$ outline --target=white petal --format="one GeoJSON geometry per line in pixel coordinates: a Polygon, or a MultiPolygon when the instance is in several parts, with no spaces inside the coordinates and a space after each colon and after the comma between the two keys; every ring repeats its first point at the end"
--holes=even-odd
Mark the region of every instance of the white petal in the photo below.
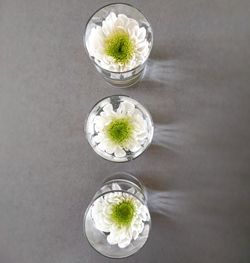
{"type": "Polygon", "coordinates": [[[105,138],[104,134],[102,133],[98,133],[97,135],[93,137],[93,140],[97,143],[98,143],[102,142],[105,138]]]}
{"type": "Polygon", "coordinates": [[[108,141],[107,142],[105,151],[110,154],[113,154],[116,149],[116,145],[115,145],[112,143],[108,141]]]}
{"type": "Polygon", "coordinates": [[[139,131],[141,132],[145,130],[147,124],[145,120],[143,118],[141,114],[135,114],[133,118],[134,118],[134,124],[138,130],[139,131]]]}
{"type": "Polygon", "coordinates": [[[136,192],[134,187],[132,187],[127,190],[129,193],[135,194],[135,192],[136,192]]]}
{"type": "Polygon", "coordinates": [[[133,230],[132,235],[133,239],[136,240],[137,239],[139,235],[139,230],[138,232],[135,228],[135,230],[133,230]]]}
{"type": "Polygon", "coordinates": [[[112,111],[107,112],[109,111],[103,111],[99,114],[104,117],[105,117],[106,121],[105,125],[108,125],[106,124],[113,120],[113,116],[114,118],[116,116],[116,112],[112,111]]]}
{"type": "Polygon", "coordinates": [[[100,135],[97,139],[98,140],[100,140],[100,142],[97,146],[101,151],[105,151],[110,154],[113,154],[116,150],[117,147],[104,136],[100,135]]]}
{"type": "Polygon", "coordinates": [[[108,140],[106,139],[105,139],[101,141],[97,146],[101,151],[105,151],[107,147],[108,140]]]}
{"type": "Polygon", "coordinates": [[[103,108],[103,110],[105,113],[109,113],[109,115],[112,111],[113,113],[113,107],[111,103],[106,104],[103,108]]]}
{"type": "MultiPolygon", "coordinates": [[[[131,77],[133,75],[132,70],[131,72],[127,72],[122,74],[123,77],[126,78],[131,77]]],[[[132,63],[127,66],[129,67],[124,70],[128,70],[131,69],[135,67],[134,63],[132,63]]]]}
{"type": "Polygon", "coordinates": [[[113,26],[112,22],[108,21],[103,21],[102,28],[102,30],[105,36],[108,36],[111,32],[112,34],[113,28],[113,26]]]}
{"type": "Polygon", "coordinates": [[[134,104],[127,101],[122,101],[124,102],[121,102],[118,109],[117,110],[118,113],[126,115],[131,115],[133,114],[135,109],[135,105],[134,104]]]}
{"type": "Polygon", "coordinates": [[[126,25],[129,21],[128,17],[126,15],[122,14],[118,14],[117,19],[115,23],[115,26],[117,27],[121,26],[119,27],[126,27],[126,25]]]}
{"type": "Polygon", "coordinates": [[[117,18],[114,12],[111,12],[102,23],[102,30],[106,37],[107,36],[114,30],[115,21],[117,20],[117,18]]]}
{"type": "Polygon", "coordinates": [[[137,133],[136,136],[135,134],[136,140],[142,141],[145,140],[148,136],[148,135],[147,131],[142,131],[141,133],[137,133]]]}
{"type": "Polygon", "coordinates": [[[132,139],[126,147],[127,148],[132,152],[136,152],[141,148],[141,144],[135,139],[132,139]]]}
{"type": "Polygon", "coordinates": [[[139,29],[139,25],[137,21],[133,19],[131,19],[127,25],[127,29],[131,37],[136,37],[136,35],[139,29]]]}
{"type": "Polygon", "coordinates": [[[122,101],[116,111],[118,114],[125,115],[125,110],[123,102],[122,101]]]}
{"type": "Polygon", "coordinates": [[[118,185],[120,184],[114,183],[112,185],[112,190],[121,190],[121,187],[118,185]]]}
{"type": "Polygon", "coordinates": [[[95,126],[95,131],[98,132],[102,131],[102,130],[104,127],[105,126],[100,123],[96,123],[95,126]]]}
{"type": "Polygon", "coordinates": [[[98,123],[103,123],[105,120],[103,117],[98,115],[99,116],[95,116],[93,120],[93,121],[95,124],[98,123]]]}
{"type": "Polygon", "coordinates": [[[114,22],[117,18],[116,14],[114,12],[110,12],[108,16],[107,16],[105,20],[111,21],[114,22]]]}
{"type": "Polygon", "coordinates": [[[116,233],[117,232],[109,232],[111,233],[107,236],[107,240],[109,244],[114,245],[118,243],[119,237],[116,233]]]}
{"type": "Polygon", "coordinates": [[[120,248],[124,248],[128,246],[130,244],[131,240],[131,238],[127,237],[121,240],[119,240],[118,245],[120,248]]]}
{"type": "Polygon", "coordinates": [[[117,17],[115,13],[113,12],[111,12],[107,18],[108,18],[108,20],[112,21],[114,24],[117,19],[117,17]]]}
{"type": "Polygon", "coordinates": [[[100,198],[97,200],[95,201],[93,205],[91,210],[92,216],[93,217],[97,216],[99,213],[102,213],[102,202],[99,202],[99,199],[102,199],[100,198]]]}
{"type": "Polygon", "coordinates": [[[137,51],[141,51],[148,46],[148,42],[146,41],[142,41],[144,42],[141,42],[136,45],[137,51]]]}
{"type": "Polygon", "coordinates": [[[144,224],[143,221],[140,225],[139,233],[143,233],[142,232],[144,228],[144,224]]]}
{"type": "Polygon", "coordinates": [[[100,217],[94,219],[95,227],[99,230],[103,232],[109,232],[110,230],[110,224],[106,224],[103,219],[101,215],[100,217]]]}
{"type": "Polygon", "coordinates": [[[147,211],[143,211],[140,215],[141,215],[142,220],[145,221],[149,220],[149,216],[147,211]]]}
{"type": "Polygon", "coordinates": [[[109,232],[111,227],[111,223],[107,220],[104,220],[105,217],[103,213],[103,207],[100,208],[93,206],[91,212],[92,217],[96,228],[101,231],[108,232],[109,232]]]}
{"type": "Polygon", "coordinates": [[[95,125],[95,129],[97,132],[102,130],[106,124],[107,125],[109,123],[109,119],[105,118],[102,116],[96,116],[93,121],[95,125]]]}
{"type": "Polygon", "coordinates": [[[145,39],[146,33],[146,29],[143,27],[141,27],[138,31],[137,39],[140,41],[143,41],[145,39]]]}
{"type": "Polygon", "coordinates": [[[119,202],[123,200],[124,199],[119,196],[115,195],[112,196],[114,197],[108,196],[110,197],[106,198],[107,205],[114,204],[119,202]]]}
{"type": "Polygon", "coordinates": [[[126,152],[119,146],[117,147],[116,148],[114,152],[114,155],[119,158],[124,157],[126,156],[126,152]]]}
{"type": "Polygon", "coordinates": [[[104,214],[106,215],[104,219],[104,220],[108,220],[106,221],[110,223],[110,214],[112,214],[112,206],[109,204],[105,206],[104,209],[104,214]]]}
{"type": "Polygon", "coordinates": [[[133,25],[128,28],[128,32],[129,32],[131,37],[132,37],[136,44],[138,42],[137,38],[138,32],[139,34],[139,29],[140,29],[138,24],[136,25],[137,24],[133,25]]]}
{"type": "Polygon", "coordinates": [[[103,45],[104,36],[102,30],[100,26],[98,26],[96,27],[91,29],[91,31],[88,39],[86,45],[87,43],[87,47],[90,53],[90,55],[95,55],[94,53],[100,49],[102,49],[103,45]]]}

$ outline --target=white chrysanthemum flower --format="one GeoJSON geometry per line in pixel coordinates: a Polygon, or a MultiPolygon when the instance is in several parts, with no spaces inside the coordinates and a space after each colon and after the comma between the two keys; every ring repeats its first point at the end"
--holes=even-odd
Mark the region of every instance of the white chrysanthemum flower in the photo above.
{"type": "Polygon", "coordinates": [[[114,154],[115,157],[121,158],[126,156],[126,151],[136,152],[140,149],[147,139],[148,134],[147,127],[147,123],[144,119],[141,112],[137,109],[136,109],[134,104],[127,101],[122,101],[115,112],[111,103],[106,104],[103,108],[103,111],[97,116],[94,119],[95,130],[96,134],[93,139],[97,144],[96,146],[99,150],[107,152],[109,154],[114,154]]]}
{"type": "MultiPolygon", "coordinates": [[[[138,200],[132,194],[121,192],[115,192],[113,193],[109,193],[99,198],[94,202],[92,207],[91,214],[95,227],[99,230],[108,234],[107,236],[107,240],[109,244],[113,245],[117,244],[121,248],[125,248],[130,244],[132,240],[136,240],[143,231],[145,222],[149,221],[149,214],[147,208],[138,200]]],[[[117,191],[121,190],[120,186],[114,182],[112,185],[112,189],[117,191]]],[[[133,193],[134,189],[132,188],[127,191],[133,193]]]]}
{"type": "Polygon", "coordinates": [[[92,28],[89,36],[86,42],[87,48],[91,57],[95,58],[95,62],[103,68],[115,72],[122,72],[130,70],[144,63],[149,54],[149,43],[146,37],[146,30],[144,27],[140,27],[138,22],[134,19],[130,18],[123,14],[116,14],[112,11],[101,24],[103,25],[92,28]]]}

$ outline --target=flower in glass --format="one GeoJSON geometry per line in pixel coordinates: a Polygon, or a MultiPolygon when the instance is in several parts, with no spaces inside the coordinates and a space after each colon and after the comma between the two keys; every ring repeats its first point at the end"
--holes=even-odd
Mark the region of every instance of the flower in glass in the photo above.
{"type": "Polygon", "coordinates": [[[130,70],[144,63],[148,56],[150,51],[149,44],[146,37],[146,30],[144,27],[140,27],[138,22],[134,19],[129,17],[124,14],[120,14],[116,15],[114,12],[110,12],[108,16],[103,20],[102,25],[96,25],[91,31],[86,43],[90,56],[94,57],[97,64],[99,64],[101,67],[110,71],[118,72],[122,72],[130,70]]]}
{"type": "Polygon", "coordinates": [[[103,111],[97,116],[95,116],[94,120],[95,129],[97,133],[93,138],[96,143],[99,150],[104,151],[110,154],[114,154],[115,157],[122,157],[126,156],[126,151],[135,152],[139,150],[142,146],[144,142],[148,135],[147,127],[147,123],[144,119],[141,112],[137,109],[136,109],[134,104],[127,101],[122,101],[116,111],[113,109],[113,105],[110,102],[103,107],[103,111]]]}
{"type": "Polygon", "coordinates": [[[112,190],[117,192],[111,192],[97,199],[94,203],[92,209],[92,218],[94,222],[96,228],[101,231],[107,233],[107,240],[109,244],[113,245],[117,244],[121,248],[125,248],[130,244],[132,240],[136,240],[142,232],[144,228],[144,222],[149,221],[149,215],[147,209],[132,195],[134,190],[133,188],[129,189],[127,193],[119,192],[121,189],[119,185],[113,182],[112,186],[112,190]]]}

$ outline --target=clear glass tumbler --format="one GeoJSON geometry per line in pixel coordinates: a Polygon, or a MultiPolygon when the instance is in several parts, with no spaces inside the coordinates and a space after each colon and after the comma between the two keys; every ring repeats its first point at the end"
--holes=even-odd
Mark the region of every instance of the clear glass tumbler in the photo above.
{"type": "Polygon", "coordinates": [[[141,79],[145,66],[153,45],[153,32],[150,24],[144,15],[136,8],[128,4],[118,3],[113,3],[105,6],[96,11],[91,17],[87,23],[83,39],[86,50],[91,60],[94,64],[97,70],[104,78],[107,82],[116,87],[124,88],[133,85],[141,79]]]}
{"type": "Polygon", "coordinates": [[[144,187],[135,177],[127,173],[119,172],[105,180],[101,188],[97,191],[87,209],[84,218],[84,231],[91,246],[98,252],[105,256],[112,258],[122,258],[127,257],[137,252],[147,242],[151,224],[150,214],[147,206],[147,202],[144,187]]]}
{"type": "Polygon", "coordinates": [[[137,101],[127,96],[121,95],[114,95],[103,99],[96,104],[92,109],[89,114],[85,124],[85,131],[87,139],[90,145],[96,153],[105,159],[115,162],[126,162],[134,159],[143,153],[151,143],[154,131],[154,125],[150,113],[137,101]]]}

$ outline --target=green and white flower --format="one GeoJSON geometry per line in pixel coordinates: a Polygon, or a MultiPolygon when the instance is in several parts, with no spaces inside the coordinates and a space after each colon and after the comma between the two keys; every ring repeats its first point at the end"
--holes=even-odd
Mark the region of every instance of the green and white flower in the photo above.
{"type": "MultiPolygon", "coordinates": [[[[136,240],[141,233],[143,232],[144,228],[145,222],[149,221],[149,214],[147,208],[136,198],[131,194],[118,191],[121,190],[119,185],[113,182],[112,186],[112,190],[115,190],[119,192],[109,193],[99,198],[94,202],[92,207],[91,214],[95,227],[99,230],[108,234],[107,236],[107,240],[109,244],[113,245],[117,244],[121,248],[125,248],[130,244],[132,240],[136,240]]],[[[127,191],[133,193],[134,189],[132,188],[127,191]]]]}
{"type": "Polygon", "coordinates": [[[149,54],[149,44],[146,38],[146,30],[144,27],[140,27],[138,22],[134,19],[130,18],[123,14],[116,14],[112,11],[101,24],[103,25],[92,28],[86,43],[90,56],[94,58],[96,63],[106,70],[117,72],[122,72],[130,70],[144,63],[149,54]]]}
{"type": "Polygon", "coordinates": [[[147,127],[147,123],[142,114],[135,106],[133,103],[126,101],[122,101],[119,106],[115,111],[111,103],[106,104],[103,108],[103,111],[97,116],[94,119],[95,130],[96,134],[93,138],[97,145],[96,146],[100,151],[104,151],[109,154],[114,154],[114,156],[120,158],[125,157],[127,151],[133,152],[137,152],[144,144],[147,139],[148,135],[147,127]]]}

